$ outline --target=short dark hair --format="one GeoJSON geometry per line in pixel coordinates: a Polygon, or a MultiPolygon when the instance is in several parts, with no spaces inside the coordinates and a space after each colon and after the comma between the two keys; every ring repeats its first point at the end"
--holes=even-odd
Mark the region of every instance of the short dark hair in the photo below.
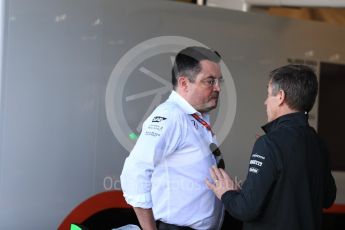
{"type": "Polygon", "coordinates": [[[201,71],[200,61],[204,60],[208,60],[217,63],[219,63],[221,59],[219,53],[210,49],[203,47],[191,46],[193,47],[188,47],[182,50],[176,55],[174,64],[172,70],[172,85],[175,90],[177,83],[179,77],[183,75],[187,77],[193,83],[196,75],[201,71]]]}
{"type": "Polygon", "coordinates": [[[285,99],[287,104],[290,108],[298,111],[309,112],[312,108],[314,104],[318,91],[318,84],[316,75],[314,71],[308,66],[302,65],[288,64],[290,65],[283,66],[274,70],[270,73],[270,83],[272,87],[272,94],[276,96],[279,90],[283,90],[285,94],[285,99]]]}

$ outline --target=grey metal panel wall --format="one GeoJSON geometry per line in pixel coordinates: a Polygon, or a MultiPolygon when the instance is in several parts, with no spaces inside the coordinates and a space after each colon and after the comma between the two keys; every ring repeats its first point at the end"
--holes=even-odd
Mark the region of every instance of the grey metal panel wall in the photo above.
{"type": "MultiPolygon", "coordinates": [[[[230,125],[230,131],[226,133],[221,146],[229,172],[241,179],[245,178],[249,155],[257,133],[261,132],[259,128],[266,121],[264,104],[268,72],[275,67],[286,64],[289,57],[307,60],[326,60],[334,54],[345,55],[345,28],[318,23],[303,22],[254,14],[203,7],[166,1],[116,0],[71,0],[67,1],[49,0],[9,0],[6,22],[8,27],[5,58],[5,71],[1,78],[5,90],[1,98],[2,136],[0,171],[0,229],[55,229],[65,216],[78,204],[92,195],[106,190],[119,188],[118,180],[124,160],[128,153],[128,146],[134,143],[130,134],[140,132],[139,124],[150,106],[158,103],[169,95],[166,87],[160,92],[161,98],[149,92],[165,87],[170,80],[171,58],[180,47],[194,42],[203,44],[220,52],[232,78],[236,92],[236,100],[227,97],[235,92],[227,92],[228,86],[223,89],[220,109],[214,112],[212,119],[220,124],[225,118],[220,113],[234,114],[234,121],[222,126],[230,125]],[[175,36],[176,40],[155,40],[158,49],[150,49],[144,41],[162,36],[175,36]],[[110,122],[117,119],[120,129],[112,130],[110,122]],[[112,110],[117,118],[107,118],[107,110],[112,110]],[[106,102],[106,94],[119,97],[106,102]],[[115,78],[115,87],[109,87],[110,80],[115,78]],[[134,49],[141,42],[143,47],[134,49]],[[138,56],[130,55],[137,52],[138,56]]],[[[344,204],[345,198],[340,196],[337,201],[344,204]]],[[[223,127],[218,124],[216,132],[223,127]]]]}

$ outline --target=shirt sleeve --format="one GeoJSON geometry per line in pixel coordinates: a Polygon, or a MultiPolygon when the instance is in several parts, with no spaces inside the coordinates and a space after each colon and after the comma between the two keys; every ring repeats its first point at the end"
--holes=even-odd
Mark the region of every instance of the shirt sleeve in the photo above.
{"type": "Polygon", "coordinates": [[[121,176],[120,175],[122,189],[127,203],[135,207],[148,208],[152,208],[151,191],[151,176],[156,165],[176,149],[181,138],[181,127],[178,114],[174,111],[164,110],[161,109],[155,112],[144,122],[141,134],[129,156],[126,158],[121,176]]]}
{"type": "Polygon", "coordinates": [[[240,191],[229,191],[223,194],[221,198],[225,207],[231,215],[243,221],[249,221],[253,220],[260,215],[261,210],[262,210],[269,193],[278,175],[278,171],[270,150],[268,141],[264,136],[258,139],[253,148],[250,160],[247,178],[240,191]]]}

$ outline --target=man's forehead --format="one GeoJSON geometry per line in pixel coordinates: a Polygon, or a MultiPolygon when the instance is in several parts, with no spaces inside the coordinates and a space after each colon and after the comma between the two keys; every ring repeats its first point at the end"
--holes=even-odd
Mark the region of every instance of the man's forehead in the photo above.
{"type": "Polygon", "coordinates": [[[210,61],[212,60],[208,60],[204,59],[206,60],[201,60],[200,63],[202,65],[216,65],[220,67],[220,64],[216,62],[210,61]]]}
{"type": "Polygon", "coordinates": [[[272,80],[269,80],[268,84],[267,82],[267,88],[271,88],[272,86],[272,80]]]}

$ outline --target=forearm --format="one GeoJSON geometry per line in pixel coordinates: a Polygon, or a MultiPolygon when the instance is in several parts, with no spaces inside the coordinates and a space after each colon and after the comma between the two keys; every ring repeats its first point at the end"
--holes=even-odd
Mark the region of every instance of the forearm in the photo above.
{"type": "Polygon", "coordinates": [[[257,207],[253,206],[248,206],[250,202],[251,201],[246,201],[241,192],[231,191],[227,191],[229,192],[224,193],[221,198],[222,202],[223,203],[225,208],[229,213],[232,216],[242,221],[250,221],[254,219],[255,219],[258,214],[258,210],[257,207]]]}
{"type": "Polygon", "coordinates": [[[147,209],[136,207],[134,207],[134,210],[141,226],[143,230],[154,230],[158,229],[156,227],[155,221],[153,215],[152,209],[147,209]]]}

